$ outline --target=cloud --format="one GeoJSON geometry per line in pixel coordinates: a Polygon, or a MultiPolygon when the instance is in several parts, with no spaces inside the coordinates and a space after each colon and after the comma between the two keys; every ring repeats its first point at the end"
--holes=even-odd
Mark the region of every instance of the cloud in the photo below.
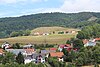
{"type": "Polygon", "coordinates": [[[60,8],[62,11],[67,12],[74,12],[87,11],[100,11],[100,7],[99,9],[100,3],[99,5],[100,1],[100,0],[64,0],[64,2],[62,6],[60,8]]]}
{"type": "Polygon", "coordinates": [[[35,2],[33,3],[38,2],[47,2],[49,0],[32,0],[32,2],[35,2]]]}
{"type": "Polygon", "coordinates": [[[31,2],[35,3],[36,2],[40,2],[44,1],[45,2],[49,0],[0,0],[0,3],[5,4],[17,3],[22,2],[31,2]]]}
{"type": "MultiPolygon", "coordinates": [[[[100,3],[99,5],[100,1],[100,0],[62,0],[63,2],[63,3],[60,7],[54,8],[39,8],[31,10],[28,10],[30,11],[26,13],[33,13],[31,12],[36,13],[45,13],[50,12],[48,13],[53,12],[60,12],[71,13],[84,12],[82,11],[91,12],[100,12],[100,7],[99,9],[100,3]]],[[[40,0],[42,1],[44,0],[40,0]]]]}
{"type": "MultiPolygon", "coordinates": [[[[17,16],[26,15],[38,13],[43,13],[58,12],[73,13],[86,11],[89,12],[87,11],[96,12],[100,12],[100,3],[99,5],[100,1],[100,0],[58,0],[61,2],[60,7],[58,4],[58,7],[55,7],[55,6],[52,8],[48,7],[50,6],[45,7],[41,7],[41,6],[37,8],[36,9],[33,5],[33,8],[22,8],[22,10],[20,10],[16,8],[16,11],[11,12],[9,13],[9,11],[7,12],[4,11],[4,13],[2,13],[3,11],[0,12],[1,13],[0,16],[17,16]],[[7,13],[9,14],[5,14],[6,13],[7,13]]],[[[19,6],[16,6],[15,2],[16,3],[20,3],[21,3],[21,4],[25,2],[25,4],[26,2],[28,6],[28,3],[31,7],[30,2],[32,3],[43,2],[44,4],[44,2],[48,3],[48,2],[46,2],[50,0],[0,0],[0,5],[2,3],[6,4],[4,3],[9,4],[10,4],[14,3],[15,5],[12,5],[17,7],[19,6]]],[[[49,1],[49,5],[51,3],[51,4],[55,4],[57,2],[53,3],[50,2],[49,1]]],[[[38,3],[37,5],[39,5],[38,3]]]]}
{"type": "Polygon", "coordinates": [[[13,3],[24,2],[28,0],[0,0],[0,3],[5,4],[9,4],[13,3]]]}

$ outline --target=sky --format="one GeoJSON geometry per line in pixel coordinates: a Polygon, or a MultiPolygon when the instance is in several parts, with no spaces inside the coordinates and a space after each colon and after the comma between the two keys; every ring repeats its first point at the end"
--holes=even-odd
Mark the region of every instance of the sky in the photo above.
{"type": "Polygon", "coordinates": [[[85,12],[100,12],[100,0],[0,0],[0,18],[3,17],[15,17],[25,15],[27,15],[41,13],[48,13],[55,12],[70,13],[85,12]]]}

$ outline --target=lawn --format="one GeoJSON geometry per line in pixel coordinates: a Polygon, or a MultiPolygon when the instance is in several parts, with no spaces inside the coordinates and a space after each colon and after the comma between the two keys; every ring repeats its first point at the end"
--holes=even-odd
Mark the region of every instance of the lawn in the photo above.
{"type": "Polygon", "coordinates": [[[6,41],[12,44],[15,43],[23,43],[28,44],[26,43],[39,44],[47,44],[45,43],[52,44],[64,44],[67,42],[65,41],[71,38],[76,36],[74,35],[76,34],[56,34],[52,35],[48,35],[34,36],[28,36],[14,37],[10,38],[0,39],[0,43],[2,43],[6,41]]]}

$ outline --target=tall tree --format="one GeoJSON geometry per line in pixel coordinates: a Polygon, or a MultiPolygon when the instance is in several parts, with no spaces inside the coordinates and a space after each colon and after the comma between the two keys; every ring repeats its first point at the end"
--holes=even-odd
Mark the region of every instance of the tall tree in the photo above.
{"type": "Polygon", "coordinates": [[[18,56],[16,58],[16,62],[20,64],[22,64],[23,63],[24,65],[24,57],[21,52],[19,52],[18,56]]]}

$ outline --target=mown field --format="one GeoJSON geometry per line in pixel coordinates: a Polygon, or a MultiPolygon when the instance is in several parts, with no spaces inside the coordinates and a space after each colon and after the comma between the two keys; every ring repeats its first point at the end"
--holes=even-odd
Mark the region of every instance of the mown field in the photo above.
{"type": "Polygon", "coordinates": [[[0,44],[1,44],[6,41],[12,44],[15,43],[23,43],[28,44],[26,43],[39,44],[65,44],[67,40],[73,37],[75,37],[76,34],[55,34],[53,35],[48,35],[34,36],[28,36],[14,37],[10,38],[0,39],[0,44]]]}
{"type": "Polygon", "coordinates": [[[31,31],[31,34],[38,32],[39,33],[49,33],[53,34],[54,31],[56,35],[57,34],[58,34],[59,31],[63,31],[63,32],[75,30],[73,31],[81,31],[78,29],[71,28],[59,27],[55,26],[53,27],[39,27],[31,31]]]}

